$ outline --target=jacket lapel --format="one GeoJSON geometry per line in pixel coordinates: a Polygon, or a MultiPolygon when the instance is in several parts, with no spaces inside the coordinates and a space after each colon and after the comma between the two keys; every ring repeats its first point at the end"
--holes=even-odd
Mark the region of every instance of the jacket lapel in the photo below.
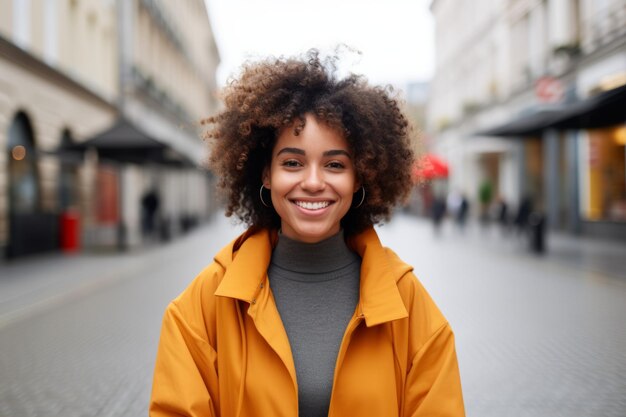
{"type": "Polygon", "coordinates": [[[348,240],[350,247],[362,257],[359,307],[365,319],[366,325],[370,327],[386,322],[409,317],[406,309],[397,286],[397,281],[408,272],[412,270],[410,266],[402,262],[390,251],[382,246],[377,234],[372,226],[360,234],[355,236],[348,240]]]}
{"type": "Polygon", "coordinates": [[[224,276],[214,295],[233,298],[252,303],[260,289],[260,285],[266,278],[267,269],[271,256],[270,232],[262,229],[257,232],[250,229],[236,239],[216,256],[215,260],[225,268],[224,276]]]}
{"type": "Polygon", "coordinates": [[[271,292],[267,276],[267,271],[271,257],[272,249],[275,245],[277,238],[276,232],[264,229],[256,230],[250,229],[237,239],[216,257],[216,261],[223,265],[226,271],[222,280],[215,292],[215,296],[228,297],[240,300],[249,304],[247,314],[251,317],[258,332],[281,359],[290,374],[295,387],[297,386],[295,368],[288,338],[271,292]]]}

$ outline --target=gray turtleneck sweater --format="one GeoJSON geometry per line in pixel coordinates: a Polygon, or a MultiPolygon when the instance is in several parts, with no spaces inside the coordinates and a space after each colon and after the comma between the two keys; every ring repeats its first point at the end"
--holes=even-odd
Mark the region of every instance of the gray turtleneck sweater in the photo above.
{"type": "Polygon", "coordinates": [[[336,361],[342,338],[348,323],[355,311],[359,295],[359,283],[361,258],[347,247],[342,232],[320,242],[311,244],[292,240],[281,234],[274,250],[268,272],[271,289],[291,346],[297,376],[300,417],[326,417],[328,413],[336,361]]]}

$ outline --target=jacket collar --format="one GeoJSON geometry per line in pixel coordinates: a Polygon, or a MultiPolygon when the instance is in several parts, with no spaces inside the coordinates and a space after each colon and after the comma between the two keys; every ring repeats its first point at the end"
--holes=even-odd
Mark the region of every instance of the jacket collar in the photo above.
{"type": "Polygon", "coordinates": [[[368,327],[385,322],[409,317],[398,288],[397,283],[402,276],[411,271],[412,267],[403,262],[390,250],[383,247],[374,228],[370,227],[363,232],[348,239],[348,244],[362,258],[359,308],[364,316],[368,327]]]}
{"type": "MultiPolygon", "coordinates": [[[[363,232],[348,239],[347,243],[362,259],[361,268],[360,295],[358,314],[363,316],[368,327],[389,321],[409,317],[397,286],[397,281],[408,272],[412,270],[410,266],[401,261],[392,251],[383,247],[374,228],[370,227],[363,232]]],[[[239,299],[250,303],[254,301],[261,290],[269,290],[268,286],[260,285],[265,282],[273,248],[277,241],[277,232],[273,230],[250,228],[219,252],[214,260],[225,269],[225,274],[214,295],[239,299]]]]}
{"type": "Polygon", "coordinates": [[[224,277],[216,290],[215,295],[229,297],[251,302],[255,299],[261,284],[265,281],[271,257],[271,252],[277,241],[277,232],[273,230],[252,228],[246,231],[221,250],[215,257],[215,261],[225,269],[224,277]]]}

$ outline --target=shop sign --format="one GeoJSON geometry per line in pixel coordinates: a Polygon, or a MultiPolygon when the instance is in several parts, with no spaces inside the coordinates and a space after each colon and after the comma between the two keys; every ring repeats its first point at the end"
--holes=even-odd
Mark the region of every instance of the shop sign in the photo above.
{"type": "Polygon", "coordinates": [[[549,76],[545,76],[538,79],[535,84],[535,94],[538,100],[543,103],[555,103],[559,102],[563,99],[564,95],[564,88],[563,84],[559,79],[549,76]]]}

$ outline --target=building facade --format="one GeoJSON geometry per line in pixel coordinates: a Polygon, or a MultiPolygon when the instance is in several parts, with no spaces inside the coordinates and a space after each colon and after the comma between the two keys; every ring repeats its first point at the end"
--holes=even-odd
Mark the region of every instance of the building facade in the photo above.
{"type": "MultiPolygon", "coordinates": [[[[147,135],[164,143],[193,166],[200,166],[206,161],[206,147],[201,138],[200,121],[216,111],[218,104],[216,92],[216,70],[219,63],[219,55],[204,2],[200,0],[177,2],[153,0],[117,1],[119,40],[119,106],[127,120],[147,135]]],[[[183,230],[210,211],[210,187],[206,186],[206,173],[201,170],[182,170],[177,166],[143,166],[141,170],[131,165],[125,167],[123,174],[128,184],[136,184],[120,191],[128,196],[120,215],[125,219],[125,235],[129,246],[141,243],[141,222],[136,218],[142,209],[139,194],[145,194],[149,188],[155,189],[160,197],[161,219],[168,235],[183,230]]]]}
{"type": "Polygon", "coordinates": [[[215,72],[219,59],[204,3],[200,0],[183,2],[175,8],[169,2],[97,0],[0,0],[0,168],[0,250],[9,257],[56,249],[69,241],[68,233],[78,234],[69,245],[75,248],[132,246],[141,244],[145,210],[141,199],[153,189],[160,197],[159,222],[162,235],[170,236],[207,216],[209,209],[209,175],[199,168],[204,148],[200,133],[200,119],[215,111],[215,72]],[[128,151],[114,153],[106,147],[117,140],[126,145],[134,137],[154,145],[159,152],[142,159],[128,160],[128,151]],[[110,133],[121,131],[127,134],[115,137],[110,133]]]}
{"type": "Polygon", "coordinates": [[[485,0],[459,3],[448,0],[434,0],[430,6],[436,22],[436,70],[426,124],[432,137],[434,151],[448,159],[451,165],[450,187],[463,190],[470,196],[477,196],[478,190],[487,186],[493,190],[492,196],[507,202],[511,208],[519,207],[524,200],[532,202],[533,208],[547,216],[550,227],[578,233],[626,238],[626,218],[623,214],[626,192],[624,181],[624,148],[622,138],[626,116],[591,124],[589,116],[594,103],[606,102],[602,93],[615,94],[626,79],[626,1],[622,0],[485,0]]]}

